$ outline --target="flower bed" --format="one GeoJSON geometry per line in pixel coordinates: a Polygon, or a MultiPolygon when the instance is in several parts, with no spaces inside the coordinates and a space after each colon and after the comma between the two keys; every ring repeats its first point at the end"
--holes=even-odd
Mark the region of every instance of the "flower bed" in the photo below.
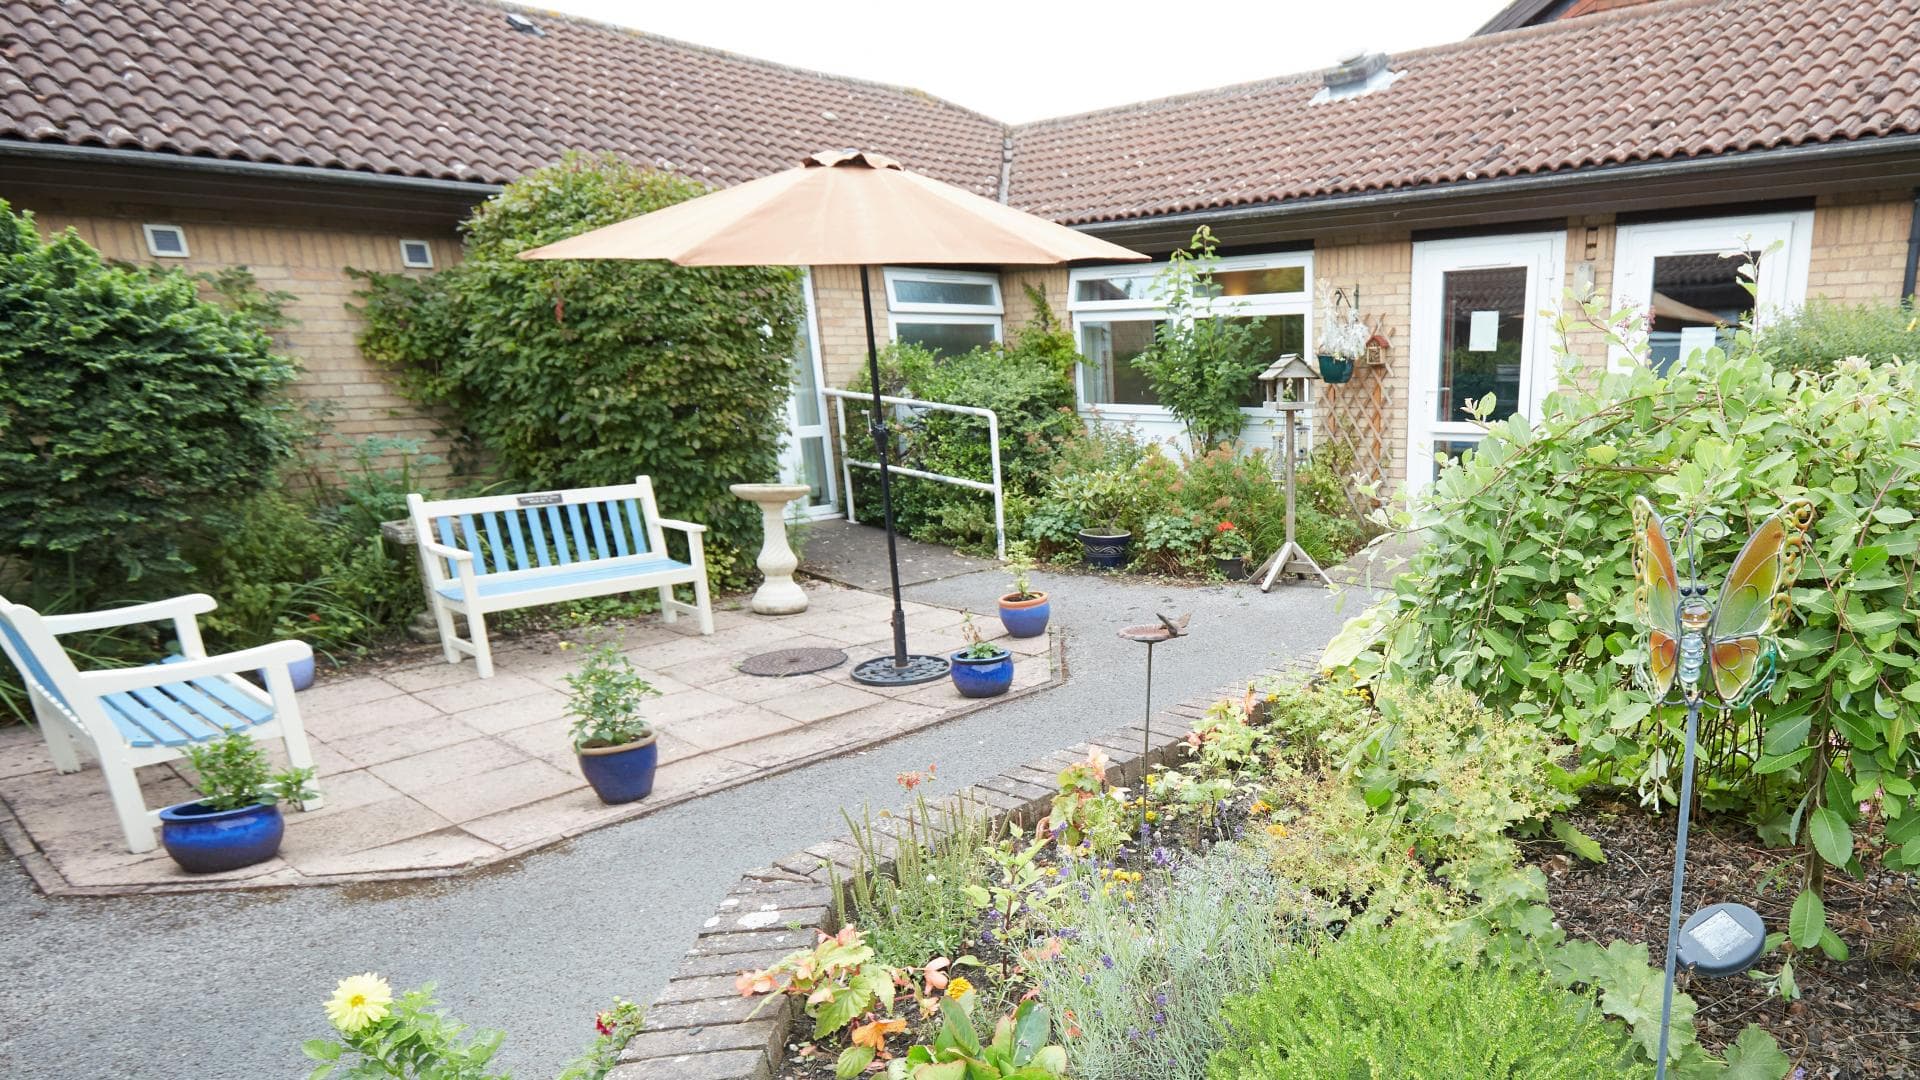
{"type": "MultiPolygon", "coordinates": [[[[1383,692],[1383,700],[1267,679],[1252,693],[1180,710],[1181,731],[1163,727],[1143,748],[1139,725],[985,782],[965,794],[990,808],[967,816],[945,803],[857,822],[854,833],[758,871],[731,895],[631,1046],[619,1080],[667,1077],[987,1076],[1076,1078],[1345,1076],[1340,1063],[1365,1058],[1423,1062],[1407,1076],[1487,1075],[1467,1063],[1503,1062],[1508,1076],[1651,1075],[1661,978],[1643,942],[1577,940],[1560,931],[1539,862],[1553,859],[1556,888],[1572,880],[1563,865],[1604,853],[1565,817],[1576,797],[1558,787],[1561,748],[1532,726],[1498,716],[1453,687],[1383,692]],[[993,1072],[941,1071],[966,1060],[993,1072]]],[[[1822,1060],[1803,1046],[1790,1059],[1752,1019],[1775,1022],[1781,1012],[1743,1005],[1712,1016],[1695,1042],[1692,997],[1680,996],[1671,1076],[1785,1077],[1792,1066],[1822,1060]]]]}

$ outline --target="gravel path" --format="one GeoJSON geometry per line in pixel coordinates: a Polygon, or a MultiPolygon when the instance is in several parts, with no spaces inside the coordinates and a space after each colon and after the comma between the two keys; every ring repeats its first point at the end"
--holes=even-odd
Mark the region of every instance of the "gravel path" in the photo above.
{"type": "MultiPolygon", "coordinates": [[[[139,1077],[143,1080],[265,1080],[306,1075],[299,1042],[328,1033],[320,1004],[341,976],[375,969],[403,988],[434,980],[448,1009],[466,1022],[509,1032],[496,1065],[526,1080],[549,1076],[592,1035],[592,1014],[616,994],[645,1002],[664,982],[715,900],[742,870],[844,831],[839,809],[899,804],[896,773],[938,763],[940,793],[1132,720],[1142,712],[1141,647],[1113,636],[1119,626],[1192,610],[1191,637],[1156,651],[1156,703],[1165,706],[1322,646],[1368,594],[1352,590],[1340,600],[1314,588],[1197,587],[1041,573],[1035,583],[1055,594],[1055,625],[1066,630],[1066,684],[854,756],[768,779],[594,833],[502,867],[435,882],[233,894],[50,901],[37,895],[15,865],[0,871],[0,916],[6,961],[0,968],[0,1076],[59,1078],[139,1077]]],[[[909,598],[990,612],[1005,579],[982,572],[914,586],[909,598]]]]}

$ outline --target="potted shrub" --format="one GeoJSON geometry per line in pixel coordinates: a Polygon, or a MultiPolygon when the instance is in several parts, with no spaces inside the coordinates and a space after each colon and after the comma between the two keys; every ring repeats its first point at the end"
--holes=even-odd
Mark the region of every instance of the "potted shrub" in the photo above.
{"type": "Polygon", "coordinates": [[[580,670],[565,677],[571,693],[565,712],[573,718],[570,733],[583,775],[605,804],[622,804],[646,797],[652,789],[658,762],[657,738],[650,724],[639,716],[641,702],[659,692],[634,669],[630,660],[607,643],[592,651],[580,670]]]}
{"type": "Polygon", "coordinates": [[[1013,659],[1009,651],[981,638],[972,621],[971,613],[966,613],[961,633],[968,646],[950,655],[950,676],[956,688],[964,696],[976,699],[1004,694],[1010,687],[1013,675],[1013,659]]]}
{"type": "Polygon", "coordinates": [[[1251,556],[1251,546],[1244,532],[1229,520],[1223,520],[1218,523],[1211,545],[1211,553],[1218,571],[1229,580],[1243,580],[1247,575],[1247,562],[1251,556]]]}
{"type": "Polygon", "coordinates": [[[1049,497],[1066,508],[1074,522],[1086,564],[1101,569],[1122,569],[1127,563],[1132,533],[1121,524],[1130,518],[1137,499],[1133,478],[1130,474],[1086,472],[1057,477],[1053,482],[1049,497]]]}
{"type": "Polygon", "coordinates": [[[999,598],[998,604],[1000,620],[1010,636],[1017,638],[1030,638],[1045,634],[1050,617],[1050,605],[1048,593],[1031,589],[1030,575],[1034,566],[1029,550],[1024,543],[1016,543],[1010,547],[1006,566],[1012,578],[1013,591],[999,598]]]}
{"type": "Polygon", "coordinates": [[[282,798],[299,804],[315,794],[306,786],[315,772],[311,767],[270,772],[266,754],[246,733],[237,731],[218,741],[186,748],[201,798],[160,810],[162,846],[181,868],[191,873],[213,873],[233,870],[269,860],[278,853],[284,832],[284,821],[278,803],[282,798]]]}

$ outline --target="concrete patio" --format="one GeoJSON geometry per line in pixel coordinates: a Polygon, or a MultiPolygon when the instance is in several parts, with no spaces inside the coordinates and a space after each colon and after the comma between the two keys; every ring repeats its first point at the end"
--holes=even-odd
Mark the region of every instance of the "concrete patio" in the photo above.
{"type": "MultiPolygon", "coordinates": [[[[299,696],[327,804],[314,812],[289,811],[281,856],[225,875],[188,876],[162,851],[127,853],[97,768],[55,774],[37,733],[20,726],[0,730],[0,837],[47,895],[83,895],[246,888],[441,876],[498,862],[609,824],[902,736],[1008,699],[963,699],[946,680],[901,689],[855,685],[847,675],[853,663],[891,650],[886,596],[814,582],[807,612],[774,618],[716,607],[716,634],[703,638],[688,618],[669,626],[654,617],[633,625],[560,634],[542,633],[496,646],[497,676],[479,680],[470,662],[448,666],[436,651],[406,665],[327,679],[299,696]],[[606,807],[582,781],[567,736],[565,677],[582,662],[578,644],[608,634],[661,693],[644,708],[659,733],[661,764],[652,796],[637,803],[606,807]],[[771,678],[740,674],[736,665],[759,652],[807,646],[845,649],[850,662],[818,674],[771,678]]],[[[909,648],[942,654],[962,646],[960,610],[908,602],[909,648]]],[[[1050,638],[1002,639],[1017,660],[1012,697],[1053,685],[1061,668],[1050,638]]],[[[141,770],[150,807],[193,799],[183,763],[141,770]]],[[[990,614],[974,620],[983,636],[1005,633],[990,614]]]]}

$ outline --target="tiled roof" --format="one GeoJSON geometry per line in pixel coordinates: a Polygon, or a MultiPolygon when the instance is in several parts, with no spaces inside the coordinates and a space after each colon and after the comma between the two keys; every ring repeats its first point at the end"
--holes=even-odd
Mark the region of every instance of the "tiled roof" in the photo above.
{"type": "Polygon", "coordinates": [[[504,9],[473,0],[0,0],[0,137],[424,177],[505,182],[572,149],[609,150],[726,185],[778,170],[823,147],[878,148],[909,167],[991,197],[1000,190],[1004,138],[1014,138],[1009,202],[1074,225],[1280,200],[1397,189],[1565,169],[1920,132],[1920,24],[1909,0],[1676,0],[1485,36],[1393,58],[1397,82],[1365,96],[1313,105],[1318,72],[1013,127],[914,91],[814,73],[593,23],[529,12],[543,36],[513,30],[504,9]]]}
{"type": "Polygon", "coordinates": [[[1678,0],[1486,36],[1393,58],[1390,69],[1404,74],[1388,88],[1364,96],[1312,105],[1318,74],[1256,83],[1016,127],[1010,193],[1013,205],[1071,224],[1577,168],[1920,132],[1920,23],[1911,0],[1678,0]]]}
{"type": "Polygon", "coordinates": [[[527,12],[542,36],[512,29],[504,8],[460,0],[0,0],[0,138],[58,142],[446,179],[503,183],[572,149],[609,150],[725,185],[795,165],[808,153],[849,146],[881,148],[909,167],[990,197],[999,193],[1005,127],[996,121],[918,92],[801,70],[580,20],[527,12]]]}

